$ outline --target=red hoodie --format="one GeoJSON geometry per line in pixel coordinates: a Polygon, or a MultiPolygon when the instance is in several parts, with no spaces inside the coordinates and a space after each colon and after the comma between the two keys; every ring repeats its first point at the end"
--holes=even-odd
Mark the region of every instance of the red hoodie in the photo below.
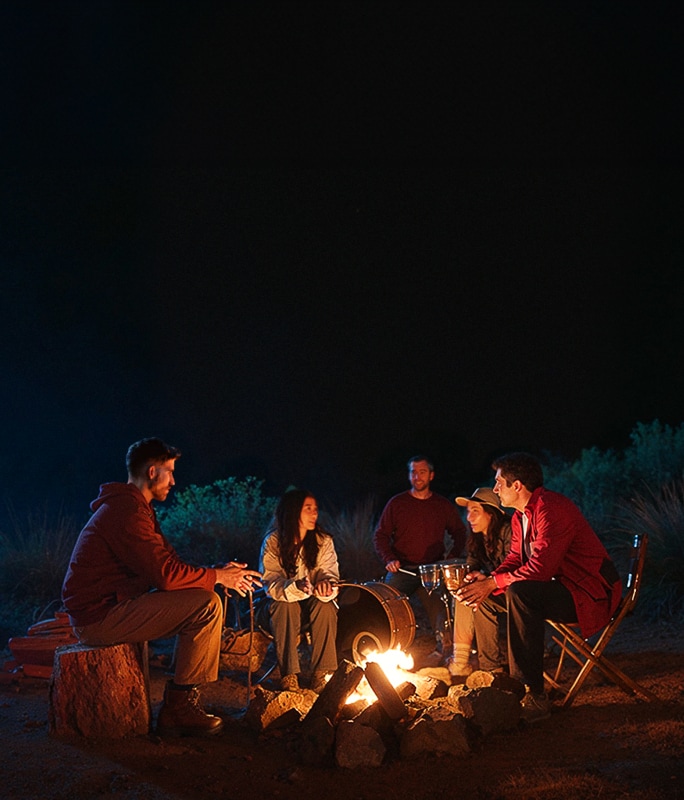
{"type": "Polygon", "coordinates": [[[73,626],[80,627],[100,621],[116,603],[154,589],[165,591],[193,588],[213,589],[216,583],[215,569],[193,567],[182,562],[171,545],[162,534],[153,508],[134,484],[112,482],[101,485],[99,497],[90,504],[93,514],[81,532],[74,548],[62,588],[62,599],[73,626]]]}

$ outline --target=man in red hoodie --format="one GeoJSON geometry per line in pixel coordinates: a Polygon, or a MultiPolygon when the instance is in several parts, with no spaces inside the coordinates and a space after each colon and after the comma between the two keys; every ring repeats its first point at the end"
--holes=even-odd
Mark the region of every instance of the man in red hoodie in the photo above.
{"type": "Polygon", "coordinates": [[[478,572],[470,573],[457,595],[459,601],[483,612],[474,615],[478,645],[487,646],[488,639],[498,634],[495,614],[487,613],[490,603],[503,604],[508,613],[508,650],[510,674],[525,684],[526,694],[522,701],[522,719],[533,722],[549,717],[549,701],[544,689],[543,667],[545,619],[578,623],[583,637],[589,638],[608,623],[620,600],[622,587],[618,573],[605,548],[577,506],[566,497],[543,487],[543,471],[537,459],[528,453],[512,453],[496,459],[491,467],[496,470],[494,492],[498,495],[503,506],[516,509],[512,518],[512,541],[509,553],[502,563],[488,576],[478,572]]]}
{"type": "Polygon", "coordinates": [[[162,735],[211,735],[221,730],[223,723],[219,717],[206,714],[199,703],[198,684],[215,681],[218,675],[223,616],[221,600],[213,589],[218,584],[245,594],[260,580],[260,574],[235,561],[219,568],[194,567],[183,562],[161,532],[151,501],[164,501],[174,485],[174,467],[180,451],[157,438],[146,438],[131,445],[126,456],[128,483],[103,483],[98,498],[91,503],[92,515],[77,540],[63,584],[62,599],[76,634],[81,642],[88,645],[108,645],[127,642],[138,642],[177,636],[175,677],[166,687],[163,705],[158,715],[157,730],[162,735]]]}

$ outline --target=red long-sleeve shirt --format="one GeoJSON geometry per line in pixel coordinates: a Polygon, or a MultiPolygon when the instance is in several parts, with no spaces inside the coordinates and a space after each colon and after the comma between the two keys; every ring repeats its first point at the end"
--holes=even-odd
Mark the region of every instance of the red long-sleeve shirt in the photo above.
{"type": "Polygon", "coordinates": [[[451,552],[456,556],[460,556],[464,548],[466,537],[466,530],[455,505],[441,495],[434,493],[427,499],[416,499],[409,490],[394,496],[389,500],[382,513],[374,535],[374,545],[377,553],[384,564],[394,560],[413,565],[437,562],[445,558],[445,532],[449,533],[454,542],[451,552]]]}
{"type": "Polygon", "coordinates": [[[528,530],[531,552],[530,558],[524,558],[522,512],[515,512],[511,522],[513,535],[509,554],[493,573],[498,589],[504,589],[513,582],[524,580],[548,581],[558,579],[570,592],[573,598],[582,635],[587,638],[602,628],[609,621],[620,600],[622,588],[617,572],[605,548],[577,506],[565,496],[541,487],[534,491],[524,511],[529,521],[528,530]]]}
{"type": "Polygon", "coordinates": [[[74,548],[63,584],[62,599],[73,626],[83,626],[100,621],[115,604],[153,589],[166,591],[193,588],[213,589],[216,583],[216,572],[213,568],[193,567],[183,562],[161,532],[153,508],[136,486],[122,483],[106,483],[100,487],[100,495],[90,504],[93,514],[81,532],[74,548]]]}

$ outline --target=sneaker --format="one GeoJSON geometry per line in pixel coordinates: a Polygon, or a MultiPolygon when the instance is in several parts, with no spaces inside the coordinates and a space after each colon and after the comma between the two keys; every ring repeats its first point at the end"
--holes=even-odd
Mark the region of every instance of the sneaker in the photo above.
{"type": "Polygon", "coordinates": [[[300,690],[297,674],[288,674],[281,677],[280,686],[282,691],[291,691],[296,692],[300,690]]]}
{"type": "Polygon", "coordinates": [[[473,672],[473,669],[469,662],[464,663],[456,662],[453,658],[448,658],[446,664],[446,666],[452,679],[455,678],[463,678],[463,681],[458,682],[464,682],[467,677],[473,672]]]}
{"type": "Polygon", "coordinates": [[[527,686],[527,690],[521,702],[521,719],[528,723],[535,723],[550,717],[550,709],[548,697],[545,692],[537,693],[531,692],[527,686]]]}

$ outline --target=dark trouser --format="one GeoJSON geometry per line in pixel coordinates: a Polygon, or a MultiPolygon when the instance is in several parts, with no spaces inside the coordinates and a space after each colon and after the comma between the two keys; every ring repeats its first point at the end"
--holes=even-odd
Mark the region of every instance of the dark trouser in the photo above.
{"type": "Polygon", "coordinates": [[[274,636],[277,658],[281,675],[298,674],[300,670],[298,648],[303,618],[310,621],[312,648],[311,655],[311,667],[313,671],[335,672],[338,665],[336,649],[337,621],[337,607],[333,601],[326,602],[312,597],[296,602],[272,601],[269,608],[271,629],[274,636]]]}
{"type": "Polygon", "coordinates": [[[385,579],[385,583],[391,586],[401,593],[409,597],[415,594],[421,603],[428,617],[429,623],[435,634],[441,637],[447,632],[446,617],[446,607],[442,597],[443,587],[436,588],[430,595],[424,588],[418,573],[418,566],[411,566],[406,567],[411,571],[416,573],[416,577],[402,572],[388,572],[385,579]]]}
{"type": "MultiPolygon", "coordinates": [[[[512,583],[506,590],[505,594],[508,617],[508,659],[511,676],[523,682],[532,692],[539,693],[544,691],[543,665],[545,636],[545,620],[550,619],[565,622],[577,622],[575,605],[569,590],[556,580],[544,582],[531,580],[512,583]]],[[[495,615],[485,613],[478,619],[481,611],[491,606],[501,596],[490,596],[476,614],[476,634],[480,648],[480,632],[478,621],[482,628],[482,635],[491,643],[493,635],[498,635],[498,629],[491,618],[495,615]]]]}
{"type": "Polygon", "coordinates": [[[508,637],[506,630],[507,619],[505,594],[491,595],[484,601],[473,614],[473,621],[476,641],[479,669],[491,672],[505,668],[508,663],[507,643],[508,637]]]}

